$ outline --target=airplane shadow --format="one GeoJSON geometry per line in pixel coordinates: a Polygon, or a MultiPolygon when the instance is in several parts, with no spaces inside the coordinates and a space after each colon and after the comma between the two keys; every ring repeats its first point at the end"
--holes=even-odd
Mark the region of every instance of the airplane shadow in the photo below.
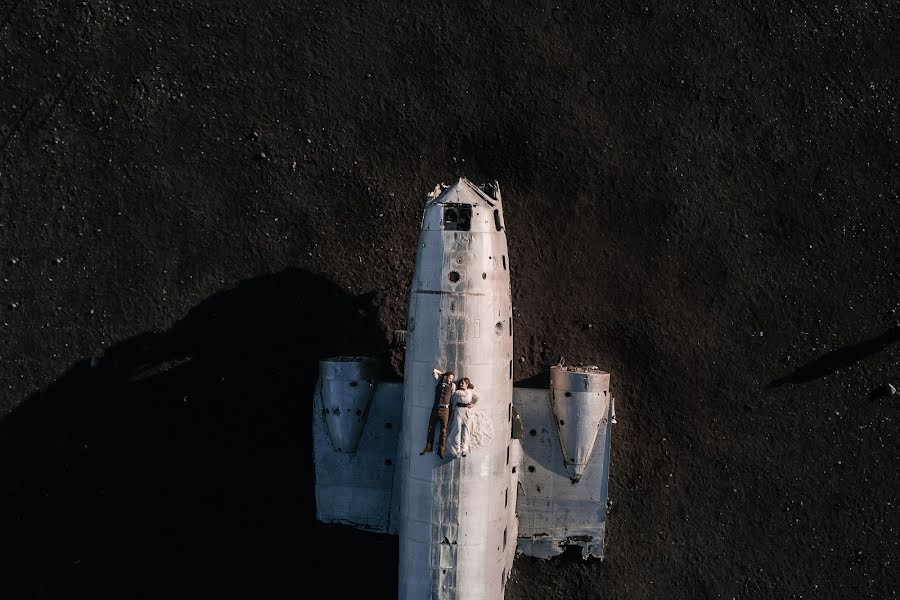
{"type": "MultiPolygon", "coordinates": [[[[772,381],[768,384],[767,388],[776,388],[786,384],[801,384],[810,382],[845,368],[849,367],[870,355],[880,352],[900,340],[900,326],[895,326],[874,338],[833,350],[797,368],[790,374],[772,381]]],[[[878,395],[874,392],[870,395],[870,399],[878,395]]]]}
{"type": "Polygon", "coordinates": [[[397,537],[320,524],[316,521],[311,438],[311,400],[320,357],[342,354],[388,355],[387,343],[369,296],[351,296],[322,277],[296,268],[242,282],[205,300],[165,332],[141,334],[77,364],[48,387],[26,399],[0,422],[0,528],[5,555],[0,596],[8,598],[205,598],[223,594],[305,596],[323,585],[335,596],[396,597],[397,537]]]}

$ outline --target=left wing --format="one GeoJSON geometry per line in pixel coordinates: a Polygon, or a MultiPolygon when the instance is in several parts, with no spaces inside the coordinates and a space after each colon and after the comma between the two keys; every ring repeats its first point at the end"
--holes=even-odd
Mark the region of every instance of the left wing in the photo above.
{"type": "Polygon", "coordinates": [[[563,552],[567,545],[582,546],[582,555],[603,558],[606,521],[611,429],[615,419],[614,400],[609,392],[609,374],[591,367],[583,368],[557,366],[552,368],[550,390],[513,387],[513,404],[521,420],[521,456],[519,468],[519,488],[517,496],[518,530],[517,552],[540,558],[549,558],[563,552]]]}
{"type": "Polygon", "coordinates": [[[316,516],[321,522],[351,525],[361,529],[385,533],[396,533],[396,510],[394,498],[399,497],[396,459],[402,414],[403,387],[401,383],[379,381],[377,377],[377,362],[367,357],[335,357],[320,361],[320,374],[315,390],[313,422],[313,451],[315,471],[316,516]]]}

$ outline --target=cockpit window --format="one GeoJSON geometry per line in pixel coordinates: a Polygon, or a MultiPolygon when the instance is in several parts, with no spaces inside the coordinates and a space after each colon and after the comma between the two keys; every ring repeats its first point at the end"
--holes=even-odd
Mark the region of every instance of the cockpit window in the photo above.
{"type": "Polygon", "coordinates": [[[443,229],[449,231],[469,231],[471,226],[472,210],[472,205],[468,204],[445,204],[443,208],[443,229]]]}

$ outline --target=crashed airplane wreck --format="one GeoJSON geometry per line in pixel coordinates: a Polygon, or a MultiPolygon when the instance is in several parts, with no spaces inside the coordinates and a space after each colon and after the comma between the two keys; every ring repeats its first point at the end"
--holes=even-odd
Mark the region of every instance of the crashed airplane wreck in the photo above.
{"type": "Polygon", "coordinates": [[[320,522],[344,524],[366,530],[399,535],[399,597],[404,600],[501,600],[516,555],[521,554],[547,559],[562,553],[567,546],[580,546],[583,557],[603,558],[611,434],[615,416],[609,373],[596,367],[551,366],[549,390],[513,386],[513,328],[507,243],[499,185],[479,186],[460,178],[453,186],[439,185],[426,198],[410,292],[407,329],[400,333],[405,345],[402,383],[380,380],[378,360],[364,356],[342,356],[321,360],[313,407],[316,513],[320,522]],[[470,379],[478,395],[477,407],[452,402],[447,452],[427,452],[429,420],[440,401],[435,392],[436,369],[470,379]],[[467,452],[458,450],[459,412],[476,410],[479,422],[467,452]]]}

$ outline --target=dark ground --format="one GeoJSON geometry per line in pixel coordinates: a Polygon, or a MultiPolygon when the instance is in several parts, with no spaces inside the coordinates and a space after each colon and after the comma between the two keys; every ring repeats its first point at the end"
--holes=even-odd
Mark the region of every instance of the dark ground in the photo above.
{"type": "Polygon", "coordinates": [[[538,377],[561,356],[610,369],[617,398],[606,561],[518,559],[506,598],[895,598],[900,566],[898,399],[872,393],[889,382],[900,384],[900,209],[898,198],[898,3],[718,2],[701,9],[669,2],[593,3],[579,9],[533,2],[436,2],[343,8],[308,3],[47,1],[2,0],[0,7],[0,461],[0,597],[14,599],[214,597],[306,597],[314,584],[340,597],[390,598],[395,594],[396,539],[326,527],[314,523],[308,413],[317,358],[334,353],[372,351],[387,356],[390,331],[403,327],[423,196],[439,182],[499,180],[506,208],[516,323],[516,380],[538,377]]]}

